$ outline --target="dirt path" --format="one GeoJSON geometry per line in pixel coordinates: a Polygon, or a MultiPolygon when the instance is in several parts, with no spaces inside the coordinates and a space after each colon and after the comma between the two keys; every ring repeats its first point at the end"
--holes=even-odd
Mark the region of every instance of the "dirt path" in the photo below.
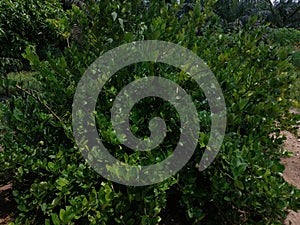
{"type": "MultiPolygon", "coordinates": [[[[283,175],[286,181],[294,185],[299,189],[300,189],[300,127],[299,125],[298,132],[298,137],[296,137],[292,134],[288,132],[284,132],[282,133],[286,135],[287,140],[285,142],[285,149],[288,151],[293,153],[293,156],[284,158],[283,157],[282,162],[285,166],[286,167],[283,175]]],[[[286,220],[285,221],[285,225],[300,225],[300,210],[297,212],[291,211],[286,220]]],[[[295,111],[292,112],[296,113],[295,111]]]]}

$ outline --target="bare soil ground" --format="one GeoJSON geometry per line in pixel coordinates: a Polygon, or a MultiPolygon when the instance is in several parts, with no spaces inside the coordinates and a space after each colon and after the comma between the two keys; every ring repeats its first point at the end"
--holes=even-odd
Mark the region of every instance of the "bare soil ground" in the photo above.
{"type": "Polygon", "coordinates": [[[12,192],[11,194],[12,188],[12,184],[8,184],[1,187],[0,188],[0,223],[1,225],[8,224],[8,223],[11,219],[13,217],[13,213],[16,209],[16,204],[11,200],[12,198],[12,192]]]}
{"type": "MultiPolygon", "coordinates": [[[[285,142],[285,146],[284,146],[286,150],[293,153],[293,156],[289,157],[282,158],[282,162],[285,166],[285,170],[283,175],[286,181],[300,189],[300,125],[298,128],[298,137],[296,137],[292,134],[288,132],[283,132],[287,139],[285,142]]],[[[286,220],[285,221],[285,225],[300,225],[300,210],[297,212],[291,211],[286,220]]],[[[295,113],[299,113],[294,110],[293,112],[295,113]]]]}

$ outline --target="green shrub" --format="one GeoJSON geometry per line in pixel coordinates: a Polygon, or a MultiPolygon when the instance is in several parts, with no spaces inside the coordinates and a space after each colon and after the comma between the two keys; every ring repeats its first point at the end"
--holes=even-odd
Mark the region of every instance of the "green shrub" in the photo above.
{"type": "Polygon", "coordinates": [[[294,44],[300,42],[300,31],[296,29],[290,28],[281,28],[271,29],[270,27],[267,38],[270,44],[278,44],[282,46],[290,46],[294,44]]]}
{"type": "MultiPolygon", "coordinates": [[[[0,3],[0,57],[9,58],[13,58],[21,60],[25,63],[23,68],[28,69],[28,66],[21,55],[29,44],[32,44],[37,46],[39,56],[45,59],[47,51],[57,52],[65,45],[63,39],[55,35],[56,31],[46,19],[51,19],[60,18],[64,13],[58,0],[17,0],[19,1],[2,0],[0,3]]],[[[13,72],[13,70],[7,72],[13,72]]]]}
{"type": "Polygon", "coordinates": [[[67,12],[68,18],[60,18],[51,22],[63,25],[66,33],[76,19],[84,31],[81,42],[73,41],[60,58],[49,54],[47,60],[41,60],[33,48],[27,48],[24,57],[29,60],[32,68],[38,72],[33,76],[40,84],[38,90],[22,89],[8,101],[8,106],[0,109],[7,120],[7,128],[1,137],[4,151],[0,153],[0,174],[13,173],[14,195],[19,212],[14,224],[157,224],[164,219],[164,210],[170,197],[175,195],[185,212],[189,224],[246,224],[278,224],[287,215],[287,210],[300,208],[299,202],[300,192],[285,182],[282,176],[284,168],[280,163],[280,157],[284,154],[280,146],[284,139],[269,135],[273,133],[278,135],[281,129],[289,128],[294,122],[288,112],[291,102],[290,86],[297,77],[295,69],[290,63],[286,49],[276,45],[271,47],[260,40],[266,32],[266,28],[253,28],[251,24],[237,33],[224,34],[221,29],[216,29],[217,18],[211,11],[213,1],[207,1],[205,14],[200,14],[199,5],[179,20],[176,16],[179,9],[177,5],[169,7],[161,2],[151,3],[149,10],[139,4],[128,1],[108,1],[102,0],[98,3],[88,2],[85,9],[74,7],[67,12]],[[72,136],[71,121],[71,107],[76,86],[85,69],[101,54],[121,44],[143,39],[154,39],[170,41],[191,49],[205,61],[215,74],[223,90],[227,107],[228,126],[224,142],[216,160],[208,169],[200,173],[197,168],[209,136],[210,124],[210,110],[203,93],[187,75],[165,64],[143,63],[126,67],[110,80],[99,97],[96,119],[99,133],[110,151],[120,160],[134,164],[152,164],[161,160],[171,153],[177,143],[180,132],[180,118],[168,103],[155,99],[147,98],[132,109],[132,126],[139,128],[136,132],[137,136],[150,135],[146,124],[152,117],[158,115],[165,119],[170,135],[158,150],[150,153],[133,152],[119,148],[110,121],[110,113],[111,101],[125,84],[144,76],[151,75],[163,76],[180,84],[191,96],[199,113],[201,128],[199,136],[199,144],[191,161],[176,175],[159,184],[142,187],[123,186],[104,179],[90,168],[81,155],[72,136]],[[195,36],[200,27],[204,36],[195,36]],[[205,20],[210,20],[210,24],[205,24],[205,20]]]}
{"type": "MultiPolygon", "coordinates": [[[[296,80],[293,86],[292,94],[292,98],[296,101],[294,101],[294,106],[299,109],[300,107],[300,78],[298,78],[298,80],[296,80]]],[[[299,50],[292,54],[292,62],[295,67],[297,67],[298,71],[297,69],[298,74],[300,74],[300,52],[299,50]]],[[[300,77],[300,75],[298,76],[300,77]]]]}
{"type": "Polygon", "coordinates": [[[300,51],[298,51],[292,54],[292,61],[293,65],[299,69],[300,69],[300,51]]]}
{"type": "MultiPolygon", "coordinates": [[[[298,68],[298,72],[297,72],[299,75],[300,63],[300,53],[299,49],[300,37],[300,31],[292,28],[279,28],[275,29],[268,29],[268,32],[266,36],[267,42],[270,46],[279,45],[277,46],[285,47],[288,55],[289,55],[291,59],[291,63],[297,68],[298,68]]],[[[292,91],[292,98],[294,101],[294,106],[298,108],[299,103],[300,99],[299,98],[300,94],[299,89],[300,84],[299,86],[300,79],[298,78],[292,86],[293,86],[292,91]]]]}

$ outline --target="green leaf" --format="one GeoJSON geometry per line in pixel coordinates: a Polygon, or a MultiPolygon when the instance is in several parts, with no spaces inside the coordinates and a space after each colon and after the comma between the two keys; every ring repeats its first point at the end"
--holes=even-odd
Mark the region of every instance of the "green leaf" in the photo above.
{"type": "Polygon", "coordinates": [[[244,186],[242,182],[238,180],[235,180],[234,183],[235,187],[240,188],[238,189],[244,190],[244,186]]]}
{"type": "Polygon", "coordinates": [[[41,210],[44,212],[45,212],[47,208],[47,204],[45,203],[44,202],[41,206],[41,210]]]}
{"type": "Polygon", "coordinates": [[[59,217],[64,224],[68,224],[76,215],[73,211],[73,210],[71,206],[67,206],[66,209],[67,210],[62,209],[60,210],[59,217]]]}
{"type": "Polygon", "coordinates": [[[54,225],[60,225],[60,220],[57,214],[52,213],[51,216],[52,221],[54,225]]]}
{"type": "Polygon", "coordinates": [[[224,198],[225,201],[231,201],[231,198],[226,196],[224,198]]]}
{"type": "Polygon", "coordinates": [[[61,187],[63,187],[69,184],[69,181],[67,179],[63,178],[59,178],[60,179],[56,180],[56,183],[61,187]]]}
{"type": "Polygon", "coordinates": [[[48,219],[45,220],[45,225],[51,225],[50,220],[48,219]]]}
{"type": "Polygon", "coordinates": [[[28,210],[26,206],[24,205],[18,205],[17,207],[20,211],[25,212],[29,211],[28,210]]]}
{"type": "Polygon", "coordinates": [[[61,201],[61,197],[55,197],[57,198],[53,199],[52,204],[51,202],[52,207],[54,207],[60,203],[61,201]]]}
{"type": "Polygon", "coordinates": [[[23,114],[22,111],[17,108],[14,108],[13,113],[14,118],[19,121],[22,121],[24,119],[22,118],[23,114]]]}
{"type": "Polygon", "coordinates": [[[118,19],[118,20],[122,30],[124,31],[124,23],[123,19],[119,18],[118,19]]]}
{"type": "Polygon", "coordinates": [[[130,225],[134,225],[135,224],[135,220],[132,218],[128,220],[126,224],[130,225]]]}
{"type": "Polygon", "coordinates": [[[116,12],[112,12],[111,14],[113,18],[113,21],[115,21],[117,17],[117,13],[116,12]]]}

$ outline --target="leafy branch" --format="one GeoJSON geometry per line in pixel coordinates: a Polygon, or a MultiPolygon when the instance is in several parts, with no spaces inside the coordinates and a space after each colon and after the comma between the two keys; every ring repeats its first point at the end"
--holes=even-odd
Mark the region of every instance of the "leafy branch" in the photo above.
{"type": "Polygon", "coordinates": [[[37,101],[52,114],[57,120],[63,124],[63,120],[46,104],[37,96],[36,96],[28,90],[27,90],[24,88],[18,85],[16,85],[16,88],[21,91],[25,93],[29,96],[33,98],[37,101]]]}

